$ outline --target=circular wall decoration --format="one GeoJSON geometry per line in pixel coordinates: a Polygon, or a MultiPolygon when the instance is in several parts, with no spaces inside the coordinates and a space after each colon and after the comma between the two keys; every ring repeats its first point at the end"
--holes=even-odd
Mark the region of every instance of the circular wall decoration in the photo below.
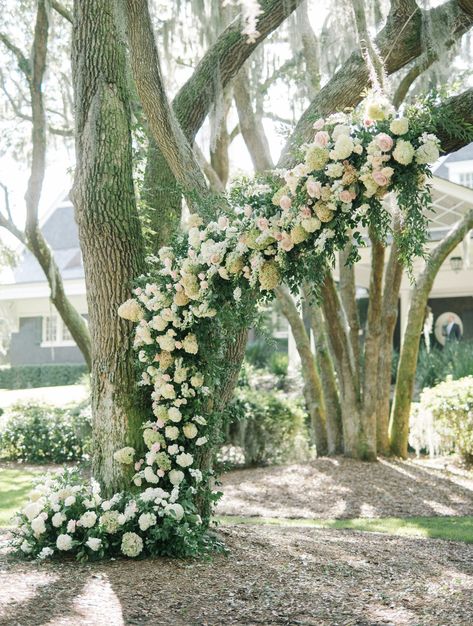
{"type": "MultiPolygon", "coordinates": [[[[443,346],[445,345],[447,338],[447,331],[448,324],[452,322],[458,325],[459,329],[460,339],[463,335],[463,324],[461,319],[457,313],[451,312],[445,312],[439,315],[435,323],[435,336],[438,342],[443,346]]],[[[451,336],[454,329],[450,332],[451,336]]]]}

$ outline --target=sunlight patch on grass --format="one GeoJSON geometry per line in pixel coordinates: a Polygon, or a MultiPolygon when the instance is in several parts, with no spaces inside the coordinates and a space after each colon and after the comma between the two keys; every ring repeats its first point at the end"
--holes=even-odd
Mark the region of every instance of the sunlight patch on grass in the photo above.
{"type": "Polygon", "coordinates": [[[0,527],[10,525],[10,521],[13,515],[26,503],[29,493],[33,487],[33,480],[38,476],[45,473],[40,470],[31,470],[0,468],[0,527]]]}
{"type": "Polygon", "coordinates": [[[368,532],[376,532],[411,537],[439,538],[449,540],[473,543],[473,516],[423,517],[393,518],[366,518],[344,519],[308,519],[302,518],[296,519],[261,517],[219,516],[218,520],[226,524],[244,524],[275,525],[285,527],[308,527],[324,529],[347,529],[368,532]]]}

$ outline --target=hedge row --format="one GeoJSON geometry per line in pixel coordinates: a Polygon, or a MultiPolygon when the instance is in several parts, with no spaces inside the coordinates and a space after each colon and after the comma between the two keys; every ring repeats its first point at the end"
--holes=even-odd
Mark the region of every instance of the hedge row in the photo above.
{"type": "Polygon", "coordinates": [[[59,365],[33,365],[17,366],[0,369],[0,389],[18,389],[44,387],[75,384],[87,370],[85,364],[63,364],[59,365]]]}

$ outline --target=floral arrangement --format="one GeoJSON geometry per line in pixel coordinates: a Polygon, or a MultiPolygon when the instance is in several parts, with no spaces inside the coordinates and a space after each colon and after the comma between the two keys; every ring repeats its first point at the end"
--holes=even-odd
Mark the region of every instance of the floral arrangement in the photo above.
{"type": "Polygon", "coordinates": [[[314,122],[314,141],[302,147],[302,160],[290,171],[277,172],[264,180],[243,181],[234,187],[228,198],[233,211],[205,224],[199,215],[191,215],[185,232],[181,233],[171,247],[161,248],[153,273],[138,279],[132,298],[119,307],[119,315],[135,324],[134,344],[141,373],[139,384],[150,388],[152,415],[142,429],[146,453],[136,460],[136,451],[129,446],[115,452],[115,462],[134,467],[134,493],[122,493],[102,502],[97,485],[70,484],[70,477],[50,478],[36,490],[32,500],[19,515],[19,532],[15,543],[23,553],[41,558],[57,553],[74,553],[81,558],[117,554],[133,557],[143,554],[187,553],[203,535],[209,519],[211,506],[197,508],[196,502],[212,503],[211,471],[202,461],[218,438],[219,409],[214,401],[225,374],[225,348],[234,330],[248,324],[259,300],[271,298],[274,288],[283,281],[294,287],[308,277],[317,292],[333,254],[351,239],[362,241],[360,225],[372,229],[381,237],[387,234],[391,217],[383,201],[390,192],[396,193],[404,224],[400,248],[406,259],[421,251],[425,236],[424,208],[429,205],[428,166],[439,158],[439,141],[433,134],[424,132],[415,112],[407,117],[396,117],[386,101],[369,101],[364,118],[339,113],[314,122]]]}

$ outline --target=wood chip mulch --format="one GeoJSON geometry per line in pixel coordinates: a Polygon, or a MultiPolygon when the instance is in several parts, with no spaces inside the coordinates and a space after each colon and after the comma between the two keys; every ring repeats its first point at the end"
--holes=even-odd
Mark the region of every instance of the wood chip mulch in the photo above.
{"type": "Polygon", "coordinates": [[[473,545],[439,540],[403,538],[372,533],[261,526],[223,526],[220,532],[230,551],[229,556],[219,555],[208,561],[185,562],[167,559],[137,561],[119,560],[84,565],[72,562],[20,563],[6,555],[0,563],[0,625],[5,626],[120,626],[124,625],[215,626],[235,625],[356,626],[471,626],[473,610],[473,545]]]}
{"type": "Polygon", "coordinates": [[[221,489],[224,493],[217,512],[222,515],[245,515],[269,517],[322,518],[391,517],[473,515],[473,472],[462,468],[448,459],[398,461],[384,458],[376,463],[367,463],[338,457],[317,459],[310,464],[236,470],[224,475],[221,489]]]}

